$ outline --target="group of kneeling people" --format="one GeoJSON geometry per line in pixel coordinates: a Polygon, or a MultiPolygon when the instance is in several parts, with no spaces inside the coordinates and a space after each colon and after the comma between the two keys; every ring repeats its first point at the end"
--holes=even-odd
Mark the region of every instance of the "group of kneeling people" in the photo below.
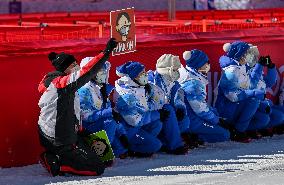
{"type": "Polygon", "coordinates": [[[84,140],[86,135],[105,129],[116,157],[123,159],[129,156],[136,157],[149,157],[158,152],[180,155],[186,154],[189,149],[197,147],[205,142],[221,142],[231,140],[241,142],[250,142],[250,140],[283,132],[284,114],[284,108],[273,104],[269,99],[265,98],[266,88],[272,87],[276,82],[277,71],[269,56],[259,58],[259,52],[256,46],[240,41],[225,44],[223,48],[225,53],[219,60],[222,73],[218,86],[218,91],[214,107],[207,104],[206,99],[207,74],[210,69],[209,58],[204,52],[196,49],[184,52],[183,57],[187,66],[182,66],[179,57],[171,54],[164,54],[157,61],[155,71],[147,71],[144,65],[138,62],[130,61],[116,68],[116,73],[120,79],[115,81],[115,87],[108,83],[109,71],[111,66],[107,59],[118,43],[112,38],[107,44],[106,49],[95,57],[88,57],[83,59],[79,66],[73,56],[65,53],[49,53],[49,59],[57,70],[46,75],[39,86],[39,90],[42,94],[39,103],[41,110],[38,122],[41,145],[47,150],[41,154],[41,161],[53,176],[68,173],[83,175],[101,175],[108,164],[102,162],[98,156],[84,140]],[[267,68],[267,72],[264,76],[264,68],[267,68]]]}

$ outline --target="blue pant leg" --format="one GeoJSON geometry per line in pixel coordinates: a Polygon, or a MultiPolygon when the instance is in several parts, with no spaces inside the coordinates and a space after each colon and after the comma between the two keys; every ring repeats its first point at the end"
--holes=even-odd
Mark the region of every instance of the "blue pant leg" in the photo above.
{"type": "Polygon", "coordinates": [[[92,133],[94,133],[100,131],[104,129],[104,123],[101,119],[101,121],[99,120],[97,121],[92,123],[86,122],[83,121],[83,125],[82,123],[83,128],[92,133]]]}
{"type": "Polygon", "coordinates": [[[159,120],[155,120],[157,121],[150,122],[149,124],[142,126],[142,129],[149,133],[150,134],[155,137],[159,135],[158,134],[161,132],[162,126],[162,122],[159,120]]]}
{"type": "Polygon", "coordinates": [[[212,125],[200,119],[195,118],[194,121],[190,122],[196,126],[190,127],[191,132],[197,134],[200,139],[206,142],[210,142],[210,143],[226,141],[230,139],[230,135],[229,131],[217,125],[212,125]],[[197,122],[199,123],[194,123],[197,122]]]}
{"type": "Polygon", "coordinates": [[[116,136],[120,137],[122,135],[126,135],[126,131],[123,124],[117,124],[116,135],[116,136]]]}
{"type": "Polygon", "coordinates": [[[159,139],[146,131],[142,129],[139,129],[139,130],[133,137],[129,138],[129,144],[130,144],[129,148],[131,151],[143,153],[154,153],[160,150],[162,144],[159,139]]]}
{"type": "Polygon", "coordinates": [[[240,102],[239,102],[234,119],[234,124],[237,131],[241,132],[245,132],[247,129],[251,120],[256,112],[259,105],[259,101],[253,98],[249,98],[245,100],[240,102]]]}
{"type": "Polygon", "coordinates": [[[283,124],[284,120],[284,113],[280,110],[277,108],[276,109],[274,104],[271,109],[272,109],[270,116],[270,121],[268,125],[267,124],[267,128],[269,128],[277,126],[283,124]]]}
{"type": "Polygon", "coordinates": [[[102,118],[93,123],[83,123],[83,127],[88,130],[88,131],[94,133],[103,130],[105,130],[109,139],[110,143],[112,143],[113,139],[114,139],[117,126],[116,122],[112,119],[114,118],[102,118]]]}
{"type": "Polygon", "coordinates": [[[159,134],[159,138],[164,146],[169,150],[173,150],[181,146],[183,146],[183,142],[181,138],[181,134],[179,128],[178,122],[176,116],[174,108],[171,105],[167,104],[168,105],[164,105],[163,109],[165,109],[170,112],[168,119],[163,122],[163,125],[161,133],[159,134]]]}
{"type": "Polygon", "coordinates": [[[115,137],[115,138],[111,144],[114,154],[116,157],[120,157],[118,156],[125,153],[128,151],[126,148],[124,148],[120,141],[118,137],[115,137]]]}
{"type": "Polygon", "coordinates": [[[228,100],[225,96],[221,95],[219,95],[217,99],[215,105],[216,110],[217,108],[217,112],[218,112],[220,117],[225,118],[228,122],[232,122],[234,119],[236,110],[238,106],[239,105],[235,102],[232,102],[228,100]]]}
{"type": "Polygon", "coordinates": [[[114,118],[106,118],[102,121],[104,121],[104,129],[106,132],[111,143],[114,141],[115,137],[116,130],[117,128],[117,124],[115,120],[112,119],[114,118]]]}
{"type": "Polygon", "coordinates": [[[142,127],[134,127],[130,125],[129,125],[125,122],[121,122],[121,123],[123,126],[126,132],[126,134],[128,138],[129,139],[133,137],[138,133],[141,128],[142,127]]]}
{"type": "Polygon", "coordinates": [[[257,111],[251,120],[251,121],[247,130],[249,131],[253,131],[261,129],[263,129],[267,128],[268,125],[270,121],[270,117],[269,114],[264,113],[258,110],[257,111]]]}
{"type": "Polygon", "coordinates": [[[272,107],[278,110],[279,110],[284,113],[284,106],[278,105],[272,105],[272,107]]]}
{"type": "Polygon", "coordinates": [[[180,133],[185,133],[189,132],[190,120],[188,116],[186,115],[183,120],[178,122],[179,130],[180,128],[180,133]]]}

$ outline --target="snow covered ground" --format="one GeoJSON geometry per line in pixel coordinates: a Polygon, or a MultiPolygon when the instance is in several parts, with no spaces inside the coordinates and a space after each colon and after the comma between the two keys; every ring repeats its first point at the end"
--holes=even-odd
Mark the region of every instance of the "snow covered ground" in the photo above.
{"type": "Polygon", "coordinates": [[[105,174],[100,177],[81,177],[77,176],[63,177],[50,177],[48,173],[38,164],[18,168],[0,169],[0,185],[10,184],[35,185],[46,184],[67,185],[71,184],[82,185],[93,184],[116,185],[124,184],[128,185],[149,184],[162,184],[193,185],[191,184],[206,185],[216,184],[225,185],[262,185],[266,184],[279,185],[284,185],[284,136],[275,136],[272,138],[266,138],[246,144],[231,142],[208,144],[204,147],[192,150],[188,155],[182,156],[177,156],[162,154],[157,154],[153,157],[149,159],[135,159],[117,160],[111,168],[106,169],[105,174]]]}

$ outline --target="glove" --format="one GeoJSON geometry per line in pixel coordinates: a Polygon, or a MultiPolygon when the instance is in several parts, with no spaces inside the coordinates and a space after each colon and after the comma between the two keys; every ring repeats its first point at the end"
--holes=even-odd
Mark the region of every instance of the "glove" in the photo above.
{"type": "Polygon", "coordinates": [[[268,105],[265,109],[266,114],[269,114],[271,111],[270,105],[269,107],[268,105]]]}
{"type": "Polygon", "coordinates": [[[118,43],[115,39],[116,38],[111,38],[108,42],[104,51],[105,54],[110,55],[110,53],[114,50],[112,49],[116,48],[118,43]]]}
{"type": "Polygon", "coordinates": [[[150,95],[151,91],[151,87],[149,83],[147,83],[144,88],[146,93],[149,95],[150,95]]]}
{"type": "Polygon", "coordinates": [[[224,119],[220,117],[219,120],[219,126],[221,126],[223,128],[228,129],[228,125],[224,119]]]}
{"type": "Polygon", "coordinates": [[[102,86],[100,90],[100,91],[102,95],[103,100],[103,104],[106,104],[107,103],[107,99],[108,97],[106,91],[106,84],[104,84],[106,83],[102,84],[102,86]]]}
{"type": "Polygon", "coordinates": [[[128,139],[126,135],[121,135],[119,138],[120,141],[124,148],[128,149],[129,147],[129,143],[128,139]]]}
{"type": "Polygon", "coordinates": [[[178,121],[182,121],[184,119],[185,113],[183,109],[179,108],[176,110],[176,116],[178,121]]]}
{"type": "Polygon", "coordinates": [[[122,120],[121,115],[113,109],[112,110],[113,119],[118,123],[122,120]]]}
{"type": "Polygon", "coordinates": [[[275,65],[272,61],[269,55],[267,57],[266,55],[267,62],[268,60],[268,64],[267,67],[271,69],[272,69],[276,66],[275,65]]]}
{"type": "Polygon", "coordinates": [[[234,126],[228,122],[223,118],[219,118],[219,126],[225,129],[230,131],[234,130],[234,126]]]}
{"type": "Polygon", "coordinates": [[[258,108],[258,111],[261,111],[262,113],[269,114],[271,113],[271,110],[270,105],[268,101],[261,101],[258,108]]]}
{"type": "Polygon", "coordinates": [[[263,66],[268,66],[268,59],[266,57],[262,56],[261,56],[258,61],[259,64],[263,66]]]}
{"type": "Polygon", "coordinates": [[[160,119],[163,123],[165,121],[169,118],[170,112],[168,110],[164,109],[161,109],[159,110],[160,114],[160,119]]]}
{"type": "Polygon", "coordinates": [[[260,100],[264,100],[265,98],[265,92],[262,90],[254,90],[254,97],[260,100]]]}

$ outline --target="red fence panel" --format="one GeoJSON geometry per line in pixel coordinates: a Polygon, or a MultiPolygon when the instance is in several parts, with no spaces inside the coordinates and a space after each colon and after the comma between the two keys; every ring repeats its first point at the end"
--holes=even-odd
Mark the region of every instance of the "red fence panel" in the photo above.
{"type": "MultiPolygon", "coordinates": [[[[86,56],[91,56],[103,49],[106,39],[89,40],[83,39],[79,40],[59,41],[57,42],[49,41],[14,43],[0,43],[0,67],[1,71],[0,76],[1,88],[0,100],[1,104],[0,113],[0,122],[1,126],[0,135],[0,167],[21,166],[36,163],[41,149],[38,141],[37,128],[37,123],[39,111],[37,104],[40,96],[37,90],[37,86],[43,75],[53,69],[47,58],[47,54],[51,51],[63,51],[74,54],[79,60],[86,56]]],[[[216,74],[220,70],[218,66],[218,58],[223,54],[222,47],[224,42],[242,39],[257,45],[263,55],[270,54],[277,67],[283,66],[283,56],[279,48],[284,48],[283,28],[264,28],[262,29],[229,31],[219,32],[197,33],[169,35],[164,35],[148,37],[140,37],[137,41],[137,52],[113,57],[109,58],[112,65],[110,79],[112,83],[117,78],[115,74],[115,67],[129,60],[139,61],[145,64],[148,69],[154,69],[156,61],[162,54],[169,53],[182,56],[183,51],[197,48],[205,51],[211,59],[212,69],[216,74]]],[[[212,98],[212,90],[216,84],[213,76],[218,75],[213,73],[211,77],[211,88],[209,88],[209,99],[212,98]]],[[[275,95],[279,87],[280,81],[274,91],[275,95]]]]}

